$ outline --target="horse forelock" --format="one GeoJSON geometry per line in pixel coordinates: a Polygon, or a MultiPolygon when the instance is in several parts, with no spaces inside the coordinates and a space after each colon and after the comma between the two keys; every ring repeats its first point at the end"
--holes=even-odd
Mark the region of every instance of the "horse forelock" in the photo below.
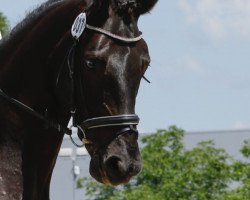
{"type": "Polygon", "coordinates": [[[139,2],[138,4],[137,0],[113,0],[113,3],[117,10],[124,10],[130,8],[132,8],[133,9],[138,7],[139,6],[139,2]]]}
{"type": "MultiPolygon", "coordinates": [[[[157,2],[159,0],[110,0],[110,2],[115,10],[120,11],[132,10],[136,12],[138,14],[143,14],[150,11],[154,6],[157,2]]],[[[98,1],[101,2],[107,2],[105,1],[98,1]]]]}

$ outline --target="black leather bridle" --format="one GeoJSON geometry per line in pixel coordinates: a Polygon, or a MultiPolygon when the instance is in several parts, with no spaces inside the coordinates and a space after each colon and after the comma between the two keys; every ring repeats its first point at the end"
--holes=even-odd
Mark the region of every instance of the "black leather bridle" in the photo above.
{"type": "MultiPolygon", "coordinates": [[[[121,127],[121,130],[115,133],[116,137],[127,132],[138,134],[137,128],[136,128],[139,122],[139,117],[135,114],[127,114],[121,115],[105,116],[87,119],[80,124],[77,124],[75,118],[76,108],[74,99],[75,93],[74,89],[75,87],[75,83],[73,73],[74,75],[75,59],[75,50],[78,43],[78,38],[73,38],[74,42],[72,46],[67,53],[66,58],[63,62],[61,67],[60,67],[56,81],[56,86],[60,76],[61,70],[66,61],[69,71],[69,75],[71,83],[72,100],[70,105],[72,120],[73,118],[73,126],[78,128],[78,135],[79,139],[83,142],[83,145],[79,145],[75,143],[72,137],[72,129],[64,126],[58,123],[53,121],[46,116],[39,113],[30,107],[15,99],[9,96],[0,89],[0,96],[8,102],[13,104],[26,112],[30,113],[33,116],[43,121],[46,125],[55,129],[60,133],[69,135],[73,143],[77,146],[82,146],[85,144],[92,144],[95,142],[88,139],[89,130],[98,128],[109,127],[121,127]]],[[[114,39],[129,43],[130,42],[135,42],[139,41],[142,37],[141,35],[135,38],[124,38],[113,34],[107,31],[100,28],[94,27],[87,24],[87,28],[105,35],[114,39]]]]}
{"type": "Polygon", "coordinates": [[[88,140],[86,134],[88,130],[93,129],[107,127],[112,127],[117,126],[126,127],[115,133],[115,137],[116,137],[126,132],[134,133],[138,133],[136,126],[137,126],[139,122],[139,118],[138,116],[134,114],[129,114],[131,115],[119,115],[107,116],[95,118],[91,118],[86,120],[79,126],[78,127],[78,137],[82,140],[84,144],[90,144],[93,142],[89,140],[88,140]]]}
{"type": "MultiPolygon", "coordinates": [[[[71,110],[71,116],[73,121],[71,129],[53,121],[46,116],[39,113],[30,107],[21,102],[16,99],[12,98],[5,93],[0,89],[0,97],[1,97],[8,102],[18,107],[44,122],[46,125],[55,129],[60,133],[66,134],[70,136],[72,143],[78,147],[82,147],[85,144],[92,144],[95,142],[88,139],[89,130],[98,128],[109,127],[115,127],[119,126],[123,128],[115,134],[115,138],[116,137],[126,132],[134,133],[138,133],[136,126],[138,125],[139,121],[139,117],[135,114],[127,114],[121,115],[105,116],[87,119],[81,123],[77,124],[75,119],[76,107],[74,99],[75,94],[74,87],[75,83],[73,73],[74,75],[74,66],[75,68],[74,62],[75,50],[77,41],[75,40],[73,45],[67,54],[67,59],[66,59],[69,71],[69,76],[71,81],[72,97],[70,108],[71,110]],[[78,131],[77,133],[79,138],[83,143],[83,145],[80,145],[75,142],[72,137],[72,127],[77,127],[78,131]]],[[[60,67],[59,73],[57,77],[56,84],[57,86],[61,71],[60,67]]],[[[64,62],[61,64],[63,65],[66,63],[64,62]]]]}
{"type": "MultiPolygon", "coordinates": [[[[136,134],[138,133],[137,128],[138,122],[139,124],[139,119],[138,115],[134,114],[115,115],[111,116],[104,116],[92,118],[89,118],[84,121],[80,124],[77,124],[75,119],[76,117],[76,111],[77,111],[74,98],[76,96],[74,88],[75,88],[74,72],[75,64],[74,65],[75,59],[75,51],[77,47],[78,41],[78,40],[74,38],[74,42],[72,46],[67,55],[67,64],[69,72],[69,76],[71,84],[71,91],[72,95],[71,104],[70,106],[71,110],[72,121],[73,126],[78,128],[78,132],[77,133],[79,138],[83,143],[84,144],[93,144],[94,142],[89,140],[87,135],[90,129],[93,129],[107,127],[123,127],[120,131],[116,132],[115,135],[116,137],[126,132],[134,133],[136,134]]],[[[77,146],[79,146],[73,139],[71,136],[71,142],[77,146]]],[[[59,79],[60,73],[59,75],[58,73],[57,82],[59,79]]],[[[72,135],[71,133],[70,136],[72,135]]]]}

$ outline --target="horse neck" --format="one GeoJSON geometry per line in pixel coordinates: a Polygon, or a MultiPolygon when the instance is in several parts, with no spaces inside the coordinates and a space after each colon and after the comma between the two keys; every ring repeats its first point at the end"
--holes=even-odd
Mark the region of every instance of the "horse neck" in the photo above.
{"type": "MultiPolygon", "coordinates": [[[[5,50],[12,53],[7,56],[6,61],[2,61],[2,56],[0,56],[1,73],[0,74],[0,88],[4,90],[7,94],[40,111],[47,100],[49,90],[52,86],[50,78],[51,71],[55,71],[49,63],[50,56],[63,35],[69,31],[72,23],[79,12],[83,9],[84,5],[80,5],[79,1],[70,0],[69,3],[62,4],[54,9],[49,10],[40,15],[35,21],[25,26],[17,37],[22,38],[18,43],[10,45],[4,45],[5,50]]],[[[0,134],[1,142],[3,143],[2,138],[11,138],[10,141],[14,148],[7,144],[8,148],[0,147],[0,157],[7,155],[13,157],[12,162],[1,159],[7,166],[1,165],[0,169],[0,175],[8,185],[15,185],[11,188],[7,187],[0,188],[0,192],[4,191],[9,195],[16,194],[26,199],[48,199],[49,187],[50,178],[52,171],[62,138],[56,134],[48,132],[45,134],[45,130],[40,127],[37,122],[33,123],[27,115],[23,112],[21,113],[16,109],[11,106],[10,110],[1,105],[0,108],[0,119],[2,119],[0,125],[0,134]],[[7,169],[6,176],[1,174],[1,171],[7,169]],[[37,157],[41,158],[37,162],[37,157]],[[47,196],[43,198],[37,196],[47,196]],[[17,173],[14,169],[18,169],[17,173]],[[18,173],[18,177],[14,174],[18,173]],[[9,154],[13,151],[15,153],[9,154]],[[17,164],[12,165],[13,162],[17,164]]],[[[0,187],[2,182],[0,180],[0,187]]]]}
{"type": "MultiPolygon", "coordinates": [[[[10,37],[14,38],[17,37],[22,39],[18,44],[12,45],[10,48],[12,53],[8,56],[8,60],[5,60],[1,75],[0,80],[0,87],[6,91],[10,95],[16,98],[20,98],[23,97],[24,103],[28,103],[30,105],[35,104],[35,101],[41,101],[44,94],[49,88],[53,87],[51,80],[51,74],[55,71],[57,66],[49,66],[50,56],[55,49],[62,36],[66,34],[70,29],[75,18],[86,5],[85,1],[74,0],[64,2],[57,6],[41,13],[39,17],[31,23],[29,23],[18,32],[23,35],[14,35],[10,37]],[[27,99],[32,99],[33,102],[25,102],[27,99]],[[28,98],[29,94],[32,94],[32,98],[28,98]]],[[[62,60],[65,55],[62,55],[62,60]]]]}

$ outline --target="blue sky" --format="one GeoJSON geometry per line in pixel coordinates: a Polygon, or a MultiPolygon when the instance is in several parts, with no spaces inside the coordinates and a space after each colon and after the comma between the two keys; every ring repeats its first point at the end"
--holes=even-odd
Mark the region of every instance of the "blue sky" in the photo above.
{"type": "MultiPolygon", "coordinates": [[[[250,128],[250,55],[250,4],[250,0],[161,0],[150,14],[142,16],[139,22],[139,25],[149,46],[152,61],[151,66],[145,75],[151,80],[151,84],[142,81],[137,103],[136,109],[141,119],[140,129],[144,132],[151,132],[161,128],[165,128],[174,124],[188,131],[218,130],[225,129],[243,129],[250,128]]],[[[20,1],[12,0],[0,0],[0,11],[4,13],[9,19],[11,26],[13,26],[24,17],[24,13],[32,9],[44,0],[24,0],[20,1]]]]}

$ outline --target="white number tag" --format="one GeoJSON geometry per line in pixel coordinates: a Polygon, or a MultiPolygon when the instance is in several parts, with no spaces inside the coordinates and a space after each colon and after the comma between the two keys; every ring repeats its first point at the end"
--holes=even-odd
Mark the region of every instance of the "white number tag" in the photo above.
{"type": "Polygon", "coordinates": [[[82,13],[78,15],[75,20],[73,24],[71,29],[71,33],[74,38],[79,39],[79,38],[82,34],[86,26],[86,13],[82,13]]]}

